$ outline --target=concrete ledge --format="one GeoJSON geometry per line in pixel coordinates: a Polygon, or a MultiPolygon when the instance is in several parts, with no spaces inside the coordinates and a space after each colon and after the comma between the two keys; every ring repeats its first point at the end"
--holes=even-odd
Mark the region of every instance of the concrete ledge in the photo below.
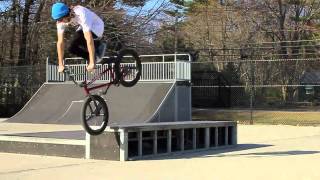
{"type": "Polygon", "coordinates": [[[80,140],[62,139],[49,138],[31,137],[13,136],[8,136],[4,135],[6,136],[0,136],[0,141],[20,142],[38,143],[54,144],[71,145],[85,145],[85,140],[80,140]]]}
{"type": "Polygon", "coordinates": [[[122,129],[130,131],[133,130],[133,131],[138,130],[146,130],[150,129],[155,130],[163,130],[175,128],[197,128],[211,126],[222,126],[220,127],[227,126],[236,126],[237,124],[237,122],[233,121],[185,121],[183,122],[170,122],[150,123],[141,123],[126,125],[112,126],[107,129],[113,131],[114,130],[116,131],[122,129]]]}
{"type": "MultiPolygon", "coordinates": [[[[27,154],[41,155],[54,156],[68,157],[77,158],[85,158],[85,152],[86,140],[72,139],[51,138],[46,136],[42,137],[36,136],[42,133],[34,133],[32,134],[20,134],[0,135],[0,152],[27,154]]],[[[43,135],[48,135],[47,133],[43,135]]],[[[64,132],[60,132],[63,134],[64,132]]]]}
{"type": "Polygon", "coordinates": [[[63,144],[47,143],[43,142],[39,143],[40,142],[15,141],[11,141],[5,140],[7,141],[0,140],[0,151],[3,152],[11,153],[28,154],[40,155],[55,156],[67,157],[78,158],[85,158],[85,146],[83,145],[67,144],[63,144]]]}
{"type": "Polygon", "coordinates": [[[90,158],[97,159],[119,160],[121,161],[134,160],[157,157],[157,156],[182,154],[206,150],[210,150],[235,147],[237,143],[237,123],[233,121],[187,121],[183,122],[171,122],[151,123],[147,123],[113,126],[109,127],[101,136],[90,136],[90,158]]]}
{"type": "Polygon", "coordinates": [[[7,118],[0,118],[0,122],[3,122],[7,120],[7,118]]]}

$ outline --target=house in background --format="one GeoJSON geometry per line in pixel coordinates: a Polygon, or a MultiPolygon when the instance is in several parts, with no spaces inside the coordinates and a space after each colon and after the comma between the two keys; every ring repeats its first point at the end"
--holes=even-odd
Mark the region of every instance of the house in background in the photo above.
{"type": "Polygon", "coordinates": [[[320,71],[305,71],[300,79],[300,85],[304,85],[299,87],[299,101],[306,102],[320,102],[320,71]]]}

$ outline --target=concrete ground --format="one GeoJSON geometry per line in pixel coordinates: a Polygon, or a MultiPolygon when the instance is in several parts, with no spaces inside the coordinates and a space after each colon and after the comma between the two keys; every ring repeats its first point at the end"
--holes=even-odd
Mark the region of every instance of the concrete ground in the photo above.
{"type": "Polygon", "coordinates": [[[231,150],[208,151],[182,155],[171,157],[163,157],[158,159],[138,161],[123,162],[79,159],[16,154],[0,153],[0,180],[25,179],[35,180],[38,179],[88,179],[145,180],[154,180],[205,179],[230,180],[234,179],[241,180],[320,180],[320,127],[271,126],[265,125],[239,125],[238,130],[238,147],[229,152],[231,150]]]}

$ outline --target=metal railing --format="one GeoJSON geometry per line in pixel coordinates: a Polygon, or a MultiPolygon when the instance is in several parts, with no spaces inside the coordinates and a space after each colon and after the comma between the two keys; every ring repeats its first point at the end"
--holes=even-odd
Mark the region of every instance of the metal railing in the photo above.
{"type": "MultiPolygon", "coordinates": [[[[147,61],[149,59],[154,61],[153,58],[160,58],[162,62],[142,62],[142,72],[141,76],[140,81],[151,82],[164,82],[187,81],[191,81],[191,65],[190,63],[191,59],[190,55],[186,54],[164,54],[162,55],[141,55],[140,57],[147,61]],[[167,62],[167,59],[171,59],[171,61],[167,62]]],[[[69,68],[75,75],[76,73],[75,80],[78,81],[83,81],[86,79],[90,79],[95,75],[93,74],[87,73],[86,68],[86,64],[68,64],[69,68]]],[[[57,69],[57,65],[54,65],[47,63],[47,82],[64,82],[65,78],[64,74],[58,73],[57,69]]],[[[98,63],[96,73],[100,73],[104,71],[109,65],[99,65],[98,63]]],[[[98,80],[103,81],[110,81],[110,74],[106,73],[98,80]]],[[[82,58],[66,58],[65,61],[72,60],[80,59],[82,58]]],[[[121,64],[130,66],[130,64],[126,63],[121,64]]]]}

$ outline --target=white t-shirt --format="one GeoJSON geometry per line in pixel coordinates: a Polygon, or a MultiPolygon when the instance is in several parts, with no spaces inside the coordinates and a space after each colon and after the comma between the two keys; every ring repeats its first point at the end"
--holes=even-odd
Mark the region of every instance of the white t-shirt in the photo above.
{"type": "Polygon", "coordinates": [[[101,37],[102,37],[104,30],[104,23],[102,19],[100,17],[90,10],[82,6],[78,5],[79,6],[75,6],[72,10],[74,13],[75,17],[71,18],[71,20],[69,23],[57,22],[57,27],[58,33],[64,33],[65,29],[68,25],[79,26],[78,30],[83,30],[83,32],[88,32],[92,31],[96,36],[101,37]]]}

